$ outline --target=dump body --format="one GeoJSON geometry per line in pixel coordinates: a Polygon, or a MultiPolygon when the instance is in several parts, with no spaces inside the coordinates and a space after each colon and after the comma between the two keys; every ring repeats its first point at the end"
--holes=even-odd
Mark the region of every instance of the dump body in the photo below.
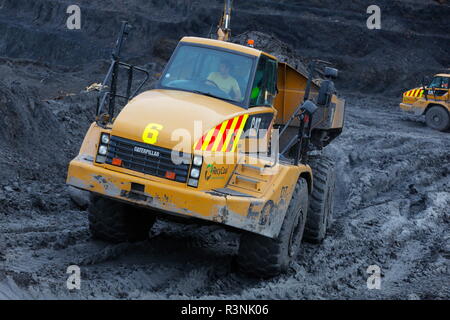
{"type": "MultiPolygon", "coordinates": [[[[305,94],[306,78],[288,65],[277,62],[276,58],[253,48],[216,40],[187,37],[182,39],[155,90],[145,92],[132,99],[120,112],[114,122],[103,125],[96,122],[92,124],[85,138],[78,156],[70,163],[67,181],[70,185],[107,197],[155,210],[164,215],[173,215],[186,218],[197,218],[252,232],[272,238],[278,236],[288,206],[299,177],[305,178],[308,183],[308,189],[312,191],[313,181],[311,168],[306,164],[294,165],[290,159],[279,161],[276,155],[261,155],[260,151],[268,149],[270,133],[274,127],[285,123],[302,101],[305,94]],[[214,79],[224,64],[231,64],[230,75],[235,81],[230,80],[223,85],[231,87],[230,94],[225,94],[212,85],[204,85],[210,79],[214,79]],[[256,151],[246,149],[247,145],[256,140],[258,146],[256,151]]],[[[319,113],[313,129],[340,133],[343,125],[344,102],[333,95],[332,107],[319,113]]],[[[313,94],[317,94],[319,87],[314,83],[313,94]]]]}
{"type": "MultiPolygon", "coordinates": [[[[298,107],[303,102],[308,79],[307,76],[301,73],[286,63],[278,62],[278,75],[277,80],[278,94],[275,100],[274,107],[277,111],[277,115],[275,124],[281,127],[289,122],[290,118],[298,107]]],[[[345,103],[343,99],[338,98],[336,94],[332,94],[330,106],[319,106],[318,111],[314,114],[312,128],[312,141],[317,147],[322,148],[329,144],[335,138],[341,134],[344,125],[345,103]]],[[[283,147],[288,141],[291,135],[295,133],[300,124],[298,120],[294,120],[289,126],[287,130],[289,134],[281,137],[280,146],[283,147]]],[[[320,86],[315,80],[312,83],[310,98],[314,101],[318,97],[320,86]]]]}

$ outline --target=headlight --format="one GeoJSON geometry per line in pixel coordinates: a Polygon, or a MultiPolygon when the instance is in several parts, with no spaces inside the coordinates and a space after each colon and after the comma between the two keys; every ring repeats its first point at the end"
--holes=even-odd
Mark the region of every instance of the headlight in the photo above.
{"type": "Polygon", "coordinates": [[[196,166],[201,167],[203,162],[203,160],[202,156],[196,156],[198,155],[194,156],[193,163],[196,166]]]}
{"type": "Polygon", "coordinates": [[[107,146],[103,145],[102,144],[99,148],[98,153],[101,155],[106,155],[108,150],[107,146]]]}
{"type": "Polygon", "coordinates": [[[101,138],[101,142],[106,145],[109,144],[110,140],[110,138],[108,134],[102,134],[101,138]]]}
{"type": "Polygon", "coordinates": [[[196,168],[193,168],[191,171],[191,177],[196,179],[199,178],[200,174],[200,170],[196,168]]]}

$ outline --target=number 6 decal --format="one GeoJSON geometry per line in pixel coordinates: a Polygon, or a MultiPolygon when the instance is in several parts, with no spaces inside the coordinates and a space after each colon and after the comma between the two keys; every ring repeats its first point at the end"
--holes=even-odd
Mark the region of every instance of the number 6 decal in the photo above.
{"type": "Polygon", "coordinates": [[[153,123],[151,123],[147,125],[143,133],[142,138],[145,143],[151,144],[155,144],[157,141],[159,134],[159,133],[163,128],[163,126],[159,124],[153,123]]]}

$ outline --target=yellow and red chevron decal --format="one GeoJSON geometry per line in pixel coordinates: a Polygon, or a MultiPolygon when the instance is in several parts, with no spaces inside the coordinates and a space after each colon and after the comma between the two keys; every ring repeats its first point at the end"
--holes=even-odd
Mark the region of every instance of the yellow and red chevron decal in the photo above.
{"type": "Polygon", "coordinates": [[[420,89],[413,89],[406,92],[404,94],[405,97],[413,97],[420,98],[424,96],[423,88],[418,88],[420,89]]]}
{"type": "Polygon", "coordinates": [[[200,151],[210,151],[233,152],[236,150],[238,142],[242,134],[249,115],[245,114],[226,121],[220,124],[205,134],[194,146],[194,150],[200,151]]]}

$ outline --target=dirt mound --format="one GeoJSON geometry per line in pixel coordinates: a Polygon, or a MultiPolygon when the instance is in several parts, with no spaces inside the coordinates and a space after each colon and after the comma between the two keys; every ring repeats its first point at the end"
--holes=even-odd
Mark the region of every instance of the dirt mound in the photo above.
{"type": "MultiPolygon", "coordinates": [[[[367,7],[373,3],[365,1],[354,2],[345,0],[273,1],[266,0],[261,2],[236,1],[232,22],[233,34],[239,35],[250,30],[270,35],[278,48],[280,41],[288,43],[295,55],[308,59],[320,59],[330,61],[342,71],[338,83],[340,90],[399,96],[406,89],[416,86],[425,75],[430,75],[450,67],[450,39],[446,30],[450,29],[450,6],[432,1],[402,1],[382,0],[377,2],[381,9],[382,17],[382,30],[369,30],[366,25],[367,7]]],[[[82,68],[87,78],[97,60],[108,59],[121,21],[126,19],[134,26],[134,30],[127,42],[126,57],[135,63],[146,65],[154,60],[154,55],[167,60],[175,42],[185,35],[206,36],[215,28],[222,9],[222,1],[152,1],[134,0],[124,3],[110,0],[105,3],[88,2],[81,4],[82,30],[70,30],[66,28],[68,2],[60,0],[4,0],[0,12],[0,33],[4,35],[0,44],[0,56],[27,59],[78,68],[83,65],[88,65],[82,68]]]]}
{"type": "Polygon", "coordinates": [[[36,175],[33,172],[39,173],[46,169],[46,164],[50,165],[62,162],[61,154],[63,150],[56,151],[57,147],[64,144],[57,120],[49,110],[43,106],[42,102],[35,100],[32,91],[25,91],[19,86],[14,86],[10,88],[0,82],[0,112],[2,115],[0,118],[0,138],[1,154],[6,153],[7,159],[5,163],[5,157],[1,157],[0,168],[0,176],[2,181],[18,173],[20,176],[25,175],[28,177],[36,175]],[[13,172],[16,167],[20,172],[13,172]]]}
{"type": "Polygon", "coordinates": [[[298,70],[304,72],[302,73],[308,74],[307,70],[307,66],[308,62],[304,59],[296,54],[292,47],[281,41],[277,38],[275,36],[256,31],[249,31],[234,37],[233,38],[233,42],[243,45],[247,45],[248,40],[255,40],[255,48],[269,53],[274,56],[282,62],[286,62],[298,70]]]}
{"type": "MultiPolygon", "coordinates": [[[[86,96],[60,97],[61,100],[44,101],[39,99],[35,89],[18,85],[7,86],[0,82],[0,132],[0,153],[7,153],[6,162],[4,156],[0,162],[0,176],[3,180],[16,175],[22,179],[32,178],[45,180],[50,179],[48,169],[52,172],[64,171],[68,160],[75,154],[81,140],[83,130],[87,129],[88,117],[92,117],[93,112],[88,112],[82,103],[90,100],[86,96]]],[[[93,108],[91,101],[87,106],[93,108]]]]}
{"type": "Polygon", "coordinates": [[[90,98],[85,95],[61,97],[55,100],[47,101],[41,100],[36,88],[26,86],[13,81],[8,85],[0,81],[0,207],[0,220],[4,221],[18,214],[29,218],[33,221],[35,215],[46,215],[50,212],[58,212],[76,207],[69,200],[67,188],[64,184],[68,163],[77,153],[85,132],[93,116],[87,106],[91,107],[91,103],[85,104],[90,98]]]}

